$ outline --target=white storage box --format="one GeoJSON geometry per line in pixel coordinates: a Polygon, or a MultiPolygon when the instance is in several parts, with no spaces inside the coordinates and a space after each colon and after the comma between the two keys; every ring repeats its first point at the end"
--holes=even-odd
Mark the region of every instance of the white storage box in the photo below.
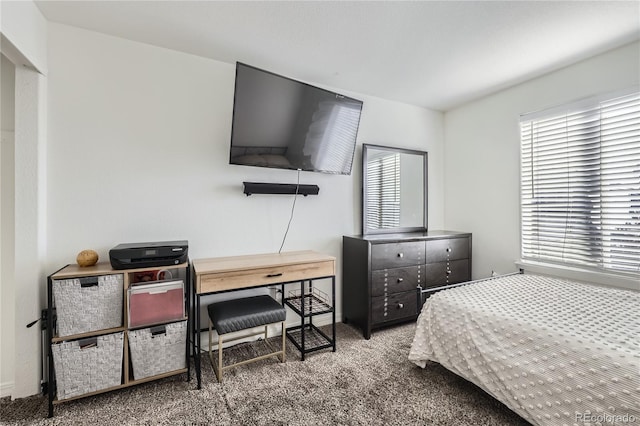
{"type": "Polygon", "coordinates": [[[52,351],[54,363],[58,400],[65,399],[108,388],[117,386],[121,384],[123,356],[123,332],[83,339],[52,344],[52,351]]]}
{"type": "Polygon", "coordinates": [[[129,331],[128,336],[134,380],[138,380],[160,374],[186,368],[186,351],[187,321],[182,321],[165,325],[129,331]]]}
{"type": "Polygon", "coordinates": [[[162,281],[140,285],[135,285],[128,290],[129,305],[128,322],[129,327],[138,327],[184,319],[185,315],[184,284],[180,279],[175,281],[162,281]]]}
{"type": "Polygon", "coordinates": [[[65,336],[118,327],[122,327],[123,279],[123,274],[115,274],[59,280],[54,280],[52,284],[53,290],[54,304],[56,308],[58,336],[65,336]]]}

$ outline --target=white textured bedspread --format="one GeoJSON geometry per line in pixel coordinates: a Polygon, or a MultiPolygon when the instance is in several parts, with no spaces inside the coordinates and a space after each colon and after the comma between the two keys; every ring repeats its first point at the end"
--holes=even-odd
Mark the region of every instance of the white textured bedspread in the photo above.
{"type": "Polygon", "coordinates": [[[600,425],[621,424],[640,425],[640,293],[594,286],[541,276],[517,274],[479,282],[436,293],[427,300],[419,317],[409,356],[410,360],[424,368],[427,361],[435,361],[480,387],[531,423],[539,425],[600,425]]]}

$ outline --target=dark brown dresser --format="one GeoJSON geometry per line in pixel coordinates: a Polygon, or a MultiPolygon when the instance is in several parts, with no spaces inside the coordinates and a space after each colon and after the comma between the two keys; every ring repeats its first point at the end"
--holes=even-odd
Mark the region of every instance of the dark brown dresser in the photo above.
{"type": "Polygon", "coordinates": [[[342,269],[342,312],[343,322],[355,325],[361,328],[366,339],[370,338],[372,330],[397,323],[415,320],[423,304],[421,290],[471,280],[471,271],[472,237],[470,233],[450,231],[430,231],[426,232],[391,234],[381,234],[361,236],[343,236],[342,269]]]}

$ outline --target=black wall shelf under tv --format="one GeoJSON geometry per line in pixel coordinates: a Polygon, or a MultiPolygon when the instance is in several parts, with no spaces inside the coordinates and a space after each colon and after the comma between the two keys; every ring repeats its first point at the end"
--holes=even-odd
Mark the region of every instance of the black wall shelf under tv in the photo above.
{"type": "Polygon", "coordinates": [[[317,185],[307,184],[291,184],[269,183],[243,182],[244,188],[244,193],[248,196],[254,194],[288,194],[293,195],[297,193],[304,196],[311,195],[317,195],[319,192],[319,188],[317,185]]]}

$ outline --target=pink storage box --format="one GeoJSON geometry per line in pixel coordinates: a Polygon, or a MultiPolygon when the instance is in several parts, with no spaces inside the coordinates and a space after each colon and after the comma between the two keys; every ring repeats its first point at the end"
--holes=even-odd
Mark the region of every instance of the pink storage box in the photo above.
{"type": "Polygon", "coordinates": [[[184,319],[185,315],[184,307],[184,285],[182,280],[176,281],[164,281],[149,283],[142,285],[134,285],[128,290],[129,304],[129,310],[128,323],[130,328],[144,326],[178,320],[184,319]]]}

